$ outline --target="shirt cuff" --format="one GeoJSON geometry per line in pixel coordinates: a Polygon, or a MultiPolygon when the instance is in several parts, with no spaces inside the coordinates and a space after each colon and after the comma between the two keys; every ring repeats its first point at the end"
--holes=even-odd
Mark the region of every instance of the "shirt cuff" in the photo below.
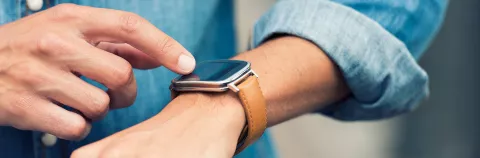
{"type": "Polygon", "coordinates": [[[350,97],[336,105],[324,109],[320,112],[335,119],[344,120],[372,120],[390,117],[413,110],[421,100],[428,95],[428,77],[426,73],[416,62],[405,45],[376,22],[360,13],[350,8],[331,1],[309,0],[284,0],[276,3],[255,25],[253,37],[253,46],[257,47],[274,34],[288,34],[300,37],[311,41],[320,47],[339,67],[352,93],[350,97]]]}

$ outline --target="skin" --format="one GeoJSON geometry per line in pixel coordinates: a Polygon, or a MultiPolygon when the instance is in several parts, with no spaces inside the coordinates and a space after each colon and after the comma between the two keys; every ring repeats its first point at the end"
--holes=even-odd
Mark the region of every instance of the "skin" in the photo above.
{"type": "MultiPolygon", "coordinates": [[[[245,117],[243,109],[237,96],[232,92],[220,94],[194,93],[183,94],[176,98],[160,113],[148,120],[104,139],[78,149],[71,156],[75,158],[92,157],[106,157],[110,158],[123,157],[195,157],[216,158],[233,157],[238,137],[245,123],[245,117]]],[[[233,59],[251,61],[253,70],[258,73],[261,88],[267,101],[268,119],[268,126],[272,126],[290,119],[325,107],[343,99],[349,95],[349,91],[338,69],[320,48],[306,40],[290,36],[283,36],[268,41],[257,48],[234,57],[233,59]]]]}
{"type": "Polygon", "coordinates": [[[122,108],[130,105],[134,102],[137,92],[135,78],[132,71],[132,67],[145,69],[164,66],[173,71],[182,74],[190,73],[193,69],[195,62],[192,56],[184,47],[144,19],[132,13],[113,10],[87,7],[68,4],[54,7],[0,27],[0,88],[0,126],[12,126],[19,129],[40,131],[50,133],[64,139],[76,140],[81,139],[89,133],[91,127],[90,122],[102,118],[109,109],[122,108]],[[109,88],[107,92],[95,87],[80,79],[80,75],[87,77],[103,84],[109,88]],[[70,111],[58,106],[62,104],[70,106],[74,110],[70,111]]]}

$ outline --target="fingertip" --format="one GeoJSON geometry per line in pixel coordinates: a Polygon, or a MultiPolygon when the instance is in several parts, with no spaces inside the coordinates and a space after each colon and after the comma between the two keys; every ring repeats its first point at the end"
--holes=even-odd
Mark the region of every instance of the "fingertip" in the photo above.
{"type": "Polygon", "coordinates": [[[70,118],[69,117],[68,122],[64,122],[62,123],[65,130],[59,133],[58,137],[63,139],[75,141],[80,141],[86,138],[90,132],[92,127],[92,125],[82,117],[80,115],[76,114],[70,118]]]}
{"type": "Polygon", "coordinates": [[[196,62],[193,56],[185,55],[186,54],[181,54],[178,59],[178,61],[177,65],[181,72],[178,72],[182,74],[187,74],[192,72],[194,70],[196,63],[196,62]]]}
{"type": "Polygon", "coordinates": [[[80,140],[82,140],[86,138],[89,134],[91,131],[92,125],[89,123],[87,123],[87,126],[86,126],[83,134],[80,138],[80,140]]]}

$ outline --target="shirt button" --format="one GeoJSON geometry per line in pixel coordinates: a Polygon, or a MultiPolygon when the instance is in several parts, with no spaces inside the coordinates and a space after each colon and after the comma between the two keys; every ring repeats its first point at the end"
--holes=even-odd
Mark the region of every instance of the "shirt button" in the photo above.
{"type": "Polygon", "coordinates": [[[27,0],[26,3],[27,1],[27,5],[29,9],[33,11],[37,11],[41,9],[43,5],[43,0],[27,0]]]}
{"type": "Polygon", "coordinates": [[[41,139],[42,143],[46,146],[49,147],[53,146],[53,144],[54,146],[57,140],[57,137],[53,135],[46,133],[41,137],[41,139]]]}

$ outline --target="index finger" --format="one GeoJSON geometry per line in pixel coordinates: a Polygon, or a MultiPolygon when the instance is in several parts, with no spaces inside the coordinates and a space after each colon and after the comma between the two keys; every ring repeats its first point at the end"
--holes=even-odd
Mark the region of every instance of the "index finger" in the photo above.
{"type": "Polygon", "coordinates": [[[189,51],[184,48],[181,44],[157,28],[145,19],[133,13],[123,11],[100,8],[94,8],[82,6],[78,6],[86,13],[80,16],[82,22],[76,23],[81,31],[87,38],[96,42],[109,41],[122,42],[127,43],[138,49],[159,61],[159,63],[171,70],[178,73],[185,74],[190,73],[195,68],[195,60],[189,51]]]}

